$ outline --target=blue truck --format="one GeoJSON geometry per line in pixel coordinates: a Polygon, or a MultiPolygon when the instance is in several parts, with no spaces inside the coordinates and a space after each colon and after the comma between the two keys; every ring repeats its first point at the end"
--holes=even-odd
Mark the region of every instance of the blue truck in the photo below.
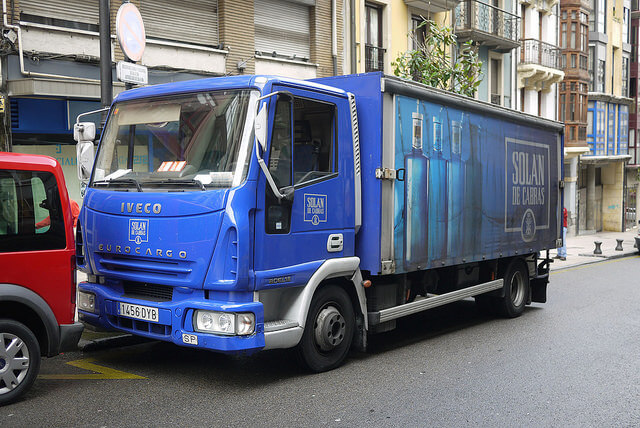
{"type": "Polygon", "coordinates": [[[370,73],[302,81],[272,76],[232,76],[166,84],[125,91],[113,100],[94,160],[95,127],[90,123],[76,123],[79,175],[88,181],[77,229],[77,265],[89,276],[79,286],[79,319],[94,326],[223,353],[251,353],[265,349],[294,348],[303,363],[313,371],[325,371],[341,365],[351,348],[366,349],[368,335],[395,329],[397,319],[472,296],[483,310],[497,311],[508,317],[520,316],[530,302],[545,302],[550,260],[548,250],[561,245],[561,221],[563,124],[381,74],[370,73]]]}

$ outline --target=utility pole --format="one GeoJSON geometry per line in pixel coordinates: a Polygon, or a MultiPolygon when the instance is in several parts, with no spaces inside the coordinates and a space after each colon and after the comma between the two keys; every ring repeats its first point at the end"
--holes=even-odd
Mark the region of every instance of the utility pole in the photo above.
{"type": "MultiPolygon", "coordinates": [[[[102,107],[110,107],[113,97],[112,86],[112,71],[110,25],[110,4],[109,0],[99,0],[99,25],[100,47],[100,69],[101,91],[101,101],[102,107]]],[[[106,111],[103,115],[102,124],[106,119],[106,111]]]]}

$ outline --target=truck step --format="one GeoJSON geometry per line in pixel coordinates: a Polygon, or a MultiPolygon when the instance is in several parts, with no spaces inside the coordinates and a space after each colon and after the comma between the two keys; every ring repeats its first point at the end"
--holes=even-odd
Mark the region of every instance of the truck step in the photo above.
{"type": "Polygon", "coordinates": [[[374,312],[368,312],[368,317],[369,325],[375,325],[402,317],[444,305],[450,303],[498,289],[503,288],[503,279],[499,279],[459,290],[419,300],[374,312]]]}
{"type": "Polygon", "coordinates": [[[268,321],[264,323],[264,329],[265,333],[270,332],[282,330],[299,326],[299,323],[293,320],[275,320],[273,321],[268,321]]]}

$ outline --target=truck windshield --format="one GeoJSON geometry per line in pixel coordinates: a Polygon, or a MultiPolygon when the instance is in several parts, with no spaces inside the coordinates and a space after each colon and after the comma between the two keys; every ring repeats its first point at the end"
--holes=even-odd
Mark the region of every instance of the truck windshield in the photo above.
{"type": "Polygon", "coordinates": [[[231,90],[187,94],[165,97],[141,99],[117,103],[112,109],[98,152],[91,187],[102,187],[126,188],[135,191],[173,191],[177,189],[199,191],[211,188],[227,188],[241,184],[246,175],[250,157],[254,108],[249,108],[259,96],[258,91],[242,90],[231,90]]]}

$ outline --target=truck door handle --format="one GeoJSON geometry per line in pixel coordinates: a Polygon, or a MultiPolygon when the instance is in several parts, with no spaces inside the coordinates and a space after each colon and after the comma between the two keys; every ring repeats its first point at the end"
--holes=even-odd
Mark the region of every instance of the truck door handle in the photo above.
{"type": "Polygon", "coordinates": [[[330,252],[339,252],[343,250],[343,235],[341,234],[330,234],[327,243],[327,251],[330,252]]]}

